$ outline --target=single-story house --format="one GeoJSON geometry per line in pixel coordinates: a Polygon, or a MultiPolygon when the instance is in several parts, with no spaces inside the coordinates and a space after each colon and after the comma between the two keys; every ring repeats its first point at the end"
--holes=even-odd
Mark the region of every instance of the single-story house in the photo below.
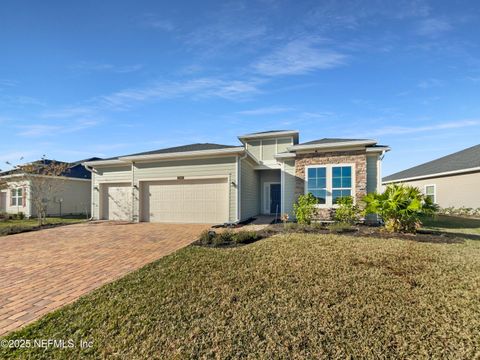
{"type": "Polygon", "coordinates": [[[84,214],[89,214],[91,207],[91,174],[82,164],[87,160],[99,160],[99,158],[91,158],[71,163],[61,162],[47,159],[43,159],[30,163],[32,171],[26,175],[21,167],[0,173],[0,182],[3,186],[0,190],[0,212],[12,214],[22,213],[27,217],[37,217],[37,208],[34,203],[39,200],[45,204],[47,216],[54,216],[84,214]],[[64,164],[65,170],[58,176],[46,176],[45,171],[51,163],[64,164]]]}
{"type": "Polygon", "coordinates": [[[453,207],[458,208],[462,207],[473,208],[480,208],[480,144],[463,150],[405,170],[390,175],[383,178],[383,184],[386,185],[393,183],[403,183],[417,187],[421,190],[442,208],[453,207]]]}
{"type": "Polygon", "coordinates": [[[239,136],[240,145],[225,145],[206,143],[186,145],[83,163],[92,173],[92,215],[94,219],[179,223],[236,223],[261,214],[288,214],[293,219],[293,206],[299,195],[309,192],[318,198],[320,214],[327,217],[338,197],[352,195],[357,201],[367,193],[375,191],[381,186],[381,162],[384,154],[390,148],[376,144],[376,140],[358,139],[322,139],[303,143],[299,143],[299,131],[275,130],[239,136]]]}

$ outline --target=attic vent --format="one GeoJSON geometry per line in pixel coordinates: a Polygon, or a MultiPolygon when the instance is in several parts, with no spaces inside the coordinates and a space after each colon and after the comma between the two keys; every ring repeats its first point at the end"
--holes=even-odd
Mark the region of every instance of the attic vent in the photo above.
{"type": "Polygon", "coordinates": [[[184,180],[184,176],[177,176],[177,180],[184,180]]]}

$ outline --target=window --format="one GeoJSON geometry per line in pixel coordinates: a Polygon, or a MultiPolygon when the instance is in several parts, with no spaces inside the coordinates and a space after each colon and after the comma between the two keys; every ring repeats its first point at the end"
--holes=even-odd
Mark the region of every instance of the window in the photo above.
{"type": "Polygon", "coordinates": [[[327,170],[326,167],[318,167],[314,168],[308,168],[307,180],[308,186],[307,188],[309,193],[312,193],[318,200],[318,204],[326,204],[327,192],[326,186],[327,182],[326,177],[327,170]]]}
{"type": "Polygon", "coordinates": [[[23,189],[19,188],[17,189],[12,189],[11,192],[11,206],[23,206],[23,189]]]}
{"type": "Polygon", "coordinates": [[[347,196],[351,196],[352,178],[352,170],[351,166],[333,166],[332,169],[332,203],[336,204],[338,198],[347,196]]]}
{"type": "Polygon", "coordinates": [[[318,199],[318,203],[320,207],[330,207],[335,205],[340,197],[353,196],[354,192],[354,165],[352,164],[340,165],[307,166],[305,170],[306,174],[306,182],[305,193],[310,193],[318,199]]]}
{"type": "Polygon", "coordinates": [[[437,202],[436,201],[436,193],[435,185],[426,185],[425,188],[425,195],[429,198],[430,198],[433,203],[437,202]]]}

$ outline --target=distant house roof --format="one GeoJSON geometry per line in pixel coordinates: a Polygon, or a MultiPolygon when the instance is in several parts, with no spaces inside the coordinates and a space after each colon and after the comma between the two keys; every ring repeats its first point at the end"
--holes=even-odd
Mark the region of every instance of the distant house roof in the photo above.
{"type": "Polygon", "coordinates": [[[474,168],[480,168],[480,144],[434,160],[390,175],[383,178],[383,182],[390,182],[425,177],[430,177],[434,175],[462,171],[467,171],[474,168]]]}
{"type": "MultiPolygon", "coordinates": [[[[53,163],[63,164],[67,164],[67,169],[59,176],[70,178],[91,179],[91,173],[81,164],[85,161],[94,161],[102,159],[97,157],[93,157],[91,158],[77,161],[69,163],[50,159],[42,159],[34,161],[28,164],[36,165],[35,172],[36,174],[41,175],[45,173],[44,166],[47,166],[53,163]]],[[[0,173],[0,176],[4,176],[18,174],[22,173],[22,169],[12,169],[0,173]]]]}

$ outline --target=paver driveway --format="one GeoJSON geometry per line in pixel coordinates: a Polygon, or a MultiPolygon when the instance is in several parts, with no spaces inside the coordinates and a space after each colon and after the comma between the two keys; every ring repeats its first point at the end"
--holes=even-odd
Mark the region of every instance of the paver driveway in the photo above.
{"type": "Polygon", "coordinates": [[[39,231],[0,237],[0,336],[31,322],[49,312],[75,300],[92,290],[142,266],[191,243],[209,225],[161,224],[144,223],[136,224],[106,223],[84,223],[39,231]]]}

